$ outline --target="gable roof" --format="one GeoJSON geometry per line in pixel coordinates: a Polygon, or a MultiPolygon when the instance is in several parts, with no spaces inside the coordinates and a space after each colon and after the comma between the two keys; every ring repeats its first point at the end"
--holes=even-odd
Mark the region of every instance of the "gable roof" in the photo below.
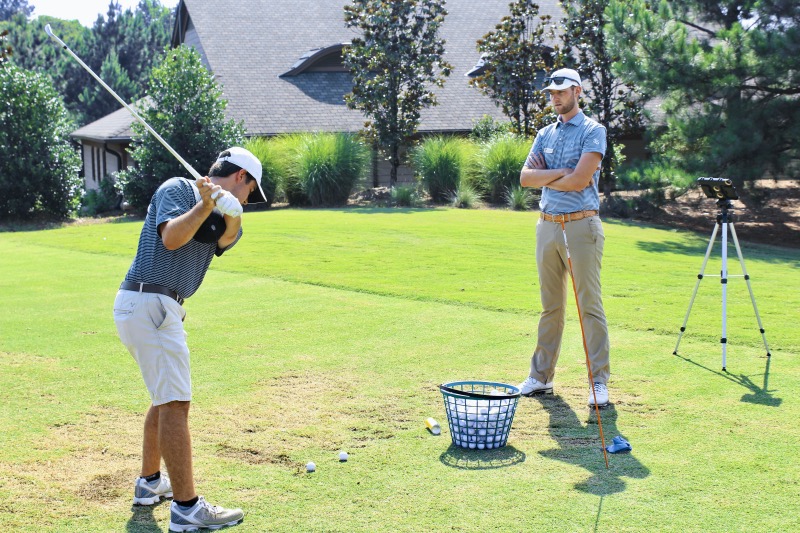
{"type": "MultiPolygon", "coordinates": [[[[131,124],[135,121],[133,115],[124,107],[84,126],[69,135],[75,139],[102,142],[120,142],[129,141],[133,135],[131,124]]],[[[146,97],[130,105],[138,112],[151,101],[146,97]]]]}
{"type": "MultiPolygon", "coordinates": [[[[344,72],[316,72],[312,69],[303,70],[302,56],[318,49],[327,50],[350,41],[357,34],[344,25],[344,0],[180,0],[172,45],[187,44],[196,46],[223,89],[223,95],[228,101],[227,116],[237,121],[242,120],[249,135],[269,135],[299,131],[357,131],[363,127],[366,118],[358,111],[348,109],[342,97],[352,89],[351,74],[344,72]]],[[[445,40],[445,59],[454,67],[443,88],[435,89],[439,105],[422,111],[419,130],[423,132],[470,130],[475,121],[487,114],[499,119],[503,117],[501,110],[487,97],[468,85],[469,78],[465,74],[474,68],[480,59],[475,42],[494,28],[509,11],[509,0],[448,0],[446,7],[448,12],[440,34],[445,40]]],[[[540,1],[540,12],[559,20],[562,15],[556,0],[540,1]]]]}

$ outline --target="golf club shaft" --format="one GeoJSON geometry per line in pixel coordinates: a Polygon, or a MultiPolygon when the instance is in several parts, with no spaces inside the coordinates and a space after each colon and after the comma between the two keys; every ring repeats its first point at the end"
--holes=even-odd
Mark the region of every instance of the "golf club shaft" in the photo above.
{"type": "Polygon", "coordinates": [[[584,328],[582,315],[575,282],[565,225],[562,219],[561,225],[567,258],[568,265],[574,293],[585,354],[587,370],[589,377],[589,383],[594,399],[594,403],[605,462],[607,469],[609,468],[608,457],[605,442],[600,412],[594,387],[594,383],[589,354],[584,328]]]}
{"type": "Polygon", "coordinates": [[[169,145],[150,125],[111,88],[88,66],[58,37],[53,33],[49,23],[45,27],[46,34],[59,44],[93,77],[124,107],[175,157],[194,178],[195,180],[199,180],[202,176],[169,145]]]}

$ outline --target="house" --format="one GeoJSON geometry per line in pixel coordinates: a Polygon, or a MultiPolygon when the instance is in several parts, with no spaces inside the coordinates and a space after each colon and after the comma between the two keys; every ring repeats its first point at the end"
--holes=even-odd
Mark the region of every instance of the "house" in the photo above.
{"type": "MultiPolygon", "coordinates": [[[[189,45],[197,49],[206,65],[223,88],[223,96],[228,100],[227,117],[244,123],[248,136],[265,136],[304,131],[356,132],[364,126],[365,118],[359,111],[348,109],[343,98],[352,88],[352,77],[342,64],[342,47],[358,34],[344,25],[344,0],[181,0],[177,9],[171,46],[189,45]]],[[[419,130],[422,134],[468,132],[484,114],[502,120],[502,110],[470,84],[468,74],[480,66],[480,55],[476,48],[476,41],[494,28],[509,11],[509,0],[448,0],[446,6],[448,12],[440,34],[446,41],[445,59],[454,67],[443,88],[436,89],[439,105],[422,111],[419,130]]],[[[131,115],[124,108],[74,132],[71,136],[83,144],[84,171],[87,188],[95,188],[103,175],[128,166],[129,159],[126,150],[131,138],[131,115]]],[[[388,184],[389,162],[375,161],[373,182],[388,184]]],[[[539,1],[541,14],[551,15],[555,21],[562,17],[557,0],[539,1]]],[[[413,180],[410,169],[401,167],[398,177],[400,182],[413,180]]]]}

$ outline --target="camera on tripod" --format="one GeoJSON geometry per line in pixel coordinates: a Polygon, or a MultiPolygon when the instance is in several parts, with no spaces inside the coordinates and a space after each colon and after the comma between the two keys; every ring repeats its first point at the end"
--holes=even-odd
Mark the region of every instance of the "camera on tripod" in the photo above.
{"type": "Polygon", "coordinates": [[[696,180],[707,197],[718,200],[718,202],[722,202],[730,200],[737,200],[739,199],[731,180],[723,178],[700,177],[696,180]]]}

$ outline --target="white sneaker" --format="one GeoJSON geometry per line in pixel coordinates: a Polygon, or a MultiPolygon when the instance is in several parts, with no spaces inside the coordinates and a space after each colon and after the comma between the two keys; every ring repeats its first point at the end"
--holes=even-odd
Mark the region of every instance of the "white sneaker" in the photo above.
{"type": "Polygon", "coordinates": [[[532,377],[528,377],[524,382],[518,385],[521,395],[525,396],[529,396],[541,394],[553,394],[553,382],[546,383],[541,383],[532,377]]]}
{"type": "Polygon", "coordinates": [[[158,503],[162,499],[171,498],[173,495],[170,480],[166,473],[162,473],[160,479],[149,484],[143,477],[139,477],[136,481],[135,486],[133,502],[134,505],[152,505],[158,503]]]}
{"type": "Polygon", "coordinates": [[[237,525],[242,522],[245,513],[240,509],[227,509],[217,506],[213,506],[206,502],[204,498],[200,496],[197,503],[189,509],[183,509],[173,501],[171,505],[170,530],[175,532],[196,531],[200,529],[208,529],[215,530],[224,527],[237,525]]]}
{"type": "Polygon", "coordinates": [[[594,408],[595,404],[595,399],[596,397],[597,406],[602,407],[608,405],[609,401],[609,394],[607,386],[603,383],[595,382],[593,385],[593,389],[590,389],[588,400],[588,405],[594,408]]]}

